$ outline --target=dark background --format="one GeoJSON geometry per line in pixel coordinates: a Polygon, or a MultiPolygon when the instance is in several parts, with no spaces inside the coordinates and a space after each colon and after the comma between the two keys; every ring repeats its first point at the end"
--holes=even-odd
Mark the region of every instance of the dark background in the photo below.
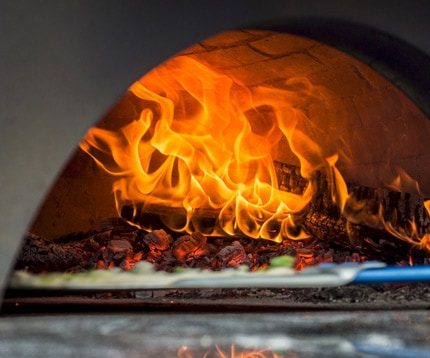
{"type": "MultiPolygon", "coordinates": [[[[228,28],[247,27],[265,23],[277,24],[308,21],[313,17],[326,21],[339,20],[369,27],[398,38],[430,55],[430,1],[304,1],[208,1],[66,0],[13,0],[0,2],[0,245],[0,285],[2,285],[24,231],[53,180],[87,128],[97,121],[125,90],[130,83],[167,57],[197,41],[228,28]]],[[[422,76],[430,76],[424,70],[422,76]]]]}

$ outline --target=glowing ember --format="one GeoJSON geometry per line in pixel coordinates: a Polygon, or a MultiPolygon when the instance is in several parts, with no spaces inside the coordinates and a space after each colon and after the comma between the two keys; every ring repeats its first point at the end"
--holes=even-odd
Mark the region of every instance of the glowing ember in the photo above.
{"type": "Polygon", "coordinates": [[[195,232],[190,235],[186,235],[179,238],[174,242],[173,249],[173,254],[178,261],[183,262],[190,258],[194,258],[202,256],[207,255],[209,251],[206,247],[206,238],[201,233],[195,232]]]}

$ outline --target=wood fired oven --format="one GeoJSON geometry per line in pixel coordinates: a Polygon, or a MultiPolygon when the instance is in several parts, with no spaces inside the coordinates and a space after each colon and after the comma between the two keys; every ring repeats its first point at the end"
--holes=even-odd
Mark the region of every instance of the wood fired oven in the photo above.
{"type": "MultiPolygon", "coordinates": [[[[295,255],[295,270],[319,263],[379,260],[395,265],[428,264],[430,192],[428,141],[430,133],[430,52],[429,27],[430,7],[426,2],[250,1],[165,2],[151,1],[13,1],[0,3],[0,94],[1,121],[0,282],[3,291],[15,269],[25,272],[104,270],[117,266],[126,272],[142,259],[167,272],[196,266],[218,270],[243,265],[258,272],[267,268],[273,257],[283,254],[295,255]],[[142,142],[152,154],[143,162],[142,142]],[[171,159],[171,165],[154,179],[154,175],[171,159]]],[[[3,304],[3,314],[59,312],[58,317],[2,317],[0,351],[13,357],[38,353],[49,355],[140,355],[192,357],[211,352],[220,356],[257,353],[269,356],[360,356],[364,354],[428,357],[428,323],[424,309],[428,309],[428,284],[410,285],[361,285],[316,289],[238,289],[92,290],[87,287],[79,291],[8,289],[3,304]],[[142,311],[179,312],[192,315],[138,315],[142,311]],[[229,315],[232,311],[255,311],[263,314],[229,315]],[[86,314],[64,320],[64,314],[76,311],[86,314]],[[135,316],[108,312],[136,310],[135,316]],[[88,314],[103,310],[105,316],[88,314]],[[222,317],[207,312],[223,312],[222,317]]]]}
{"type": "MultiPolygon", "coordinates": [[[[428,264],[429,250],[430,172],[428,146],[430,135],[430,43],[428,38],[430,7],[424,2],[362,2],[358,3],[274,1],[198,2],[23,2],[1,4],[2,126],[0,228],[1,241],[0,270],[2,288],[14,269],[33,272],[103,270],[117,266],[126,271],[140,261],[149,261],[159,270],[195,267],[217,270],[244,265],[255,271],[267,268],[273,257],[286,254],[295,256],[295,270],[319,263],[378,260],[397,265],[428,264]]],[[[204,290],[80,292],[72,298],[61,291],[7,291],[4,312],[104,309],[217,310],[221,302],[224,310],[356,309],[394,307],[428,308],[426,284],[401,287],[349,287],[342,290],[204,290]]]]}

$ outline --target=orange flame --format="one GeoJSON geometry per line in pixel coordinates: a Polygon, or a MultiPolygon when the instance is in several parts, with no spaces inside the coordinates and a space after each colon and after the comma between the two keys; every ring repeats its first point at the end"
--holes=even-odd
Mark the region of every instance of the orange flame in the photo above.
{"type": "MultiPolygon", "coordinates": [[[[385,219],[385,209],[384,204],[380,203],[376,214],[369,212],[365,201],[358,201],[353,198],[348,198],[347,204],[347,208],[344,213],[345,216],[350,223],[364,224],[377,229],[384,230],[393,236],[411,245],[411,246],[430,251],[430,233],[427,228],[425,232],[420,231],[414,218],[408,221],[404,227],[394,224],[390,219],[385,219]]],[[[397,167],[398,174],[387,187],[392,190],[411,194],[412,193],[422,197],[423,195],[418,182],[402,169],[397,167]]],[[[422,204],[425,216],[430,217],[430,200],[424,200],[422,204]]],[[[394,212],[394,217],[397,212],[394,212]]],[[[413,259],[410,256],[410,261],[413,259]]]]}
{"type": "Polygon", "coordinates": [[[430,216],[430,199],[423,202],[425,203],[423,204],[425,208],[428,215],[430,216]]]}
{"type": "MultiPolygon", "coordinates": [[[[209,353],[204,354],[204,358],[212,357],[225,358],[282,358],[283,356],[277,354],[271,351],[266,349],[256,350],[248,350],[238,351],[233,344],[230,348],[230,352],[223,351],[219,346],[216,346],[216,351],[214,355],[209,355],[209,353]]],[[[194,358],[197,356],[186,346],[182,346],[178,351],[177,358],[194,358]]],[[[290,355],[290,357],[296,357],[296,355],[290,355]]]]}
{"type": "MultiPolygon", "coordinates": [[[[430,251],[430,232],[419,233],[416,222],[412,219],[409,223],[409,228],[406,229],[395,227],[389,222],[384,220],[383,213],[382,209],[380,212],[379,217],[385,228],[390,234],[412,245],[428,251],[430,251]]],[[[430,218],[430,200],[426,200],[423,204],[426,213],[430,218]]]]}
{"type": "MultiPolygon", "coordinates": [[[[400,228],[384,218],[384,207],[380,205],[378,213],[369,212],[365,202],[357,201],[350,196],[344,178],[336,166],[339,158],[339,149],[334,147],[329,133],[322,133],[306,115],[306,107],[325,98],[324,88],[313,86],[306,78],[291,78],[276,87],[270,86],[247,87],[236,80],[188,56],[177,56],[163,64],[133,84],[129,90],[136,99],[140,112],[134,120],[115,131],[95,127],[91,128],[80,145],[105,171],[116,177],[113,188],[118,213],[124,204],[134,206],[134,211],[150,212],[154,206],[171,207],[181,210],[183,215],[161,216],[165,225],[176,231],[201,231],[209,235],[231,235],[242,234],[252,238],[261,238],[279,242],[286,238],[298,240],[308,238],[307,234],[296,226],[296,217],[308,206],[317,188],[315,174],[322,171],[328,180],[331,197],[349,222],[367,225],[388,231],[392,236],[430,251],[430,233],[419,233],[415,222],[411,220],[409,228],[400,228]],[[309,181],[302,194],[279,190],[273,161],[285,144],[300,164],[301,176],[309,181]],[[208,231],[206,221],[199,222],[197,212],[202,209],[214,210],[218,214],[216,222],[208,231]]],[[[387,186],[394,190],[422,195],[418,183],[402,169],[397,168],[398,176],[387,186]]],[[[430,217],[430,199],[423,204],[430,217]]],[[[153,227],[142,227],[149,231],[153,227]]]]}
{"type": "Polygon", "coordinates": [[[392,182],[386,185],[389,188],[395,191],[404,192],[415,194],[422,195],[422,193],[418,182],[409,175],[406,171],[399,167],[396,167],[397,175],[392,182]]]}
{"type": "Polygon", "coordinates": [[[322,96],[321,89],[311,85],[306,79],[298,78],[285,81],[285,88],[259,87],[249,88],[229,77],[187,56],[178,56],[166,62],[132,85],[129,89],[139,100],[143,107],[137,119],[115,132],[99,128],[91,128],[81,144],[81,148],[89,154],[107,172],[117,177],[113,189],[118,210],[124,204],[143,204],[148,210],[155,205],[182,208],[186,219],[180,222],[173,217],[165,218],[165,224],[173,230],[190,232],[199,228],[193,219],[196,209],[209,208],[219,211],[217,223],[210,234],[243,234],[252,238],[263,238],[279,242],[286,237],[300,239],[308,236],[302,232],[293,237],[289,232],[294,223],[294,215],[301,212],[310,202],[315,191],[315,186],[312,180],[317,171],[325,171],[330,182],[334,201],[343,209],[348,197],[348,190],[340,173],[335,166],[339,156],[327,146],[323,146],[309,136],[309,129],[318,135],[302,109],[307,102],[322,96]],[[281,140],[286,139],[291,150],[300,162],[301,175],[310,181],[302,195],[279,190],[273,162],[276,149],[281,140]],[[261,111],[261,107],[266,110],[262,120],[253,122],[250,112],[261,111]]]}
{"type": "MultiPolygon", "coordinates": [[[[417,227],[417,224],[414,219],[409,221],[409,225],[406,229],[402,228],[396,227],[390,222],[385,220],[383,215],[384,211],[382,206],[380,206],[378,218],[386,230],[392,235],[412,245],[428,251],[430,251],[430,232],[420,233],[417,227]]],[[[421,196],[423,196],[419,183],[404,170],[401,168],[396,168],[398,174],[392,182],[387,186],[392,189],[397,191],[411,193],[421,196]]],[[[426,215],[430,218],[430,200],[424,200],[423,205],[426,215]]],[[[410,257],[410,261],[412,261],[412,257],[410,257]]]]}

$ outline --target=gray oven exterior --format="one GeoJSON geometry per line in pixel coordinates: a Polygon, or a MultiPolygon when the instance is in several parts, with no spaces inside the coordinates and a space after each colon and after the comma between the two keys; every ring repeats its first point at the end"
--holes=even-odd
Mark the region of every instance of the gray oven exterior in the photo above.
{"type": "MultiPolygon", "coordinates": [[[[430,4],[426,1],[340,1],[336,0],[318,1],[253,1],[172,1],[56,0],[35,1],[15,0],[1,0],[0,5],[0,184],[0,288],[4,285],[24,232],[53,181],[86,130],[102,116],[134,80],[176,52],[211,35],[231,28],[252,27],[269,23],[286,24],[290,21],[309,21],[313,18],[326,21],[344,21],[371,28],[406,42],[426,56],[430,56],[430,4]]],[[[430,75],[425,70],[422,77],[430,75]]]]}

